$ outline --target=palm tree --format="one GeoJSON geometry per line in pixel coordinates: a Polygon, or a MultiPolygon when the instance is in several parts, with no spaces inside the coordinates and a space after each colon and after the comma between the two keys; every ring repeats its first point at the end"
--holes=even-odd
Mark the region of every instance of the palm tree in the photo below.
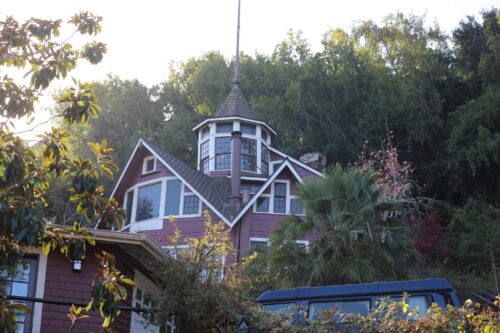
{"type": "Polygon", "coordinates": [[[286,285],[320,285],[342,283],[357,283],[376,280],[404,278],[410,261],[417,258],[417,253],[410,238],[406,227],[398,217],[398,205],[383,198],[382,192],[375,184],[377,179],[373,171],[362,174],[354,169],[343,169],[339,164],[326,172],[324,178],[305,181],[299,188],[299,194],[303,202],[306,213],[305,220],[295,216],[286,219],[273,233],[268,257],[271,270],[280,276],[286,285]],[[297,243],[296,239],[302,239],[307,234],[313,235],[315,239],[307,248],[297,243]]]}

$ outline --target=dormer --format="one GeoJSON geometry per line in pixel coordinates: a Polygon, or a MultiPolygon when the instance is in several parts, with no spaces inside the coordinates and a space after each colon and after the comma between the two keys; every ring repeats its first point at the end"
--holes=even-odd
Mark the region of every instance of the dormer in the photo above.
{"type": "Polygon", "coordinates": [[[239,84],[235,83],[231,91],[222,105],[212,117],[205,120],[193,129],[198,138],[198,170],[212,177],[225,177],[231,175],[232,147],[232,133],[241,132],[241,152],[240,157],[241,173],[242,177],[266,177],[269,172],[269,147],[276,133],[267,123],[257,120],[254,112],[251,108],[240,89],[239,84]]]}

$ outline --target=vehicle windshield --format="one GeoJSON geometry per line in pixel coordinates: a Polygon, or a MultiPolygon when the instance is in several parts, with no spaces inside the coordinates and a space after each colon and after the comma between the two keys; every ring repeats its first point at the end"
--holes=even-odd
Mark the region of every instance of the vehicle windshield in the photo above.
{"type": "Polygon", "coordinates": [[[309,318],[313,319],[317,319],[319,314],[323,311],[330,309],[335,309],[342,313],[356,313],[360,314],[364,316],[368,315],[370,304],[370,300],[358,300],[354,301],[344,301],[322,302],[318,302],[310,303],[309,312],[309,318]]]}

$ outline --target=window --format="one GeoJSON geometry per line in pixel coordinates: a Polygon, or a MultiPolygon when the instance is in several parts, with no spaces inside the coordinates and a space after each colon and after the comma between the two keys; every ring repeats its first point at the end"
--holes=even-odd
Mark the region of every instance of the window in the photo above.
{"type": "Polygon", "coordinates": [[[228,122],[226,123],[218,123],[216,126],[216,132],[219,133],[231,133],[233,130],[233,124],[232,122],[228,122]]]}
{"type": "Polygon", "coordinates": [[[266,250],[268,246],[268,241],[270,241],[266,238],[250,238],[250,242],[249,247],[250,252],[262,252],[266,250]]]}
{"type": "Polygon", "coordinates": [[[131,223],[131,218],[133,203],[134,191],[132,190],[130,191],[128,191],[126,195],[126,218],[125,225],[127,225],[131,223]]]}
{"type": "Polygon", "coordinates": [[[296,198],[291,198],[290,201],[290,213],[296,215],[302,215],[304,214],[303,209],[302,202],[300,199],[296,198]]]}
{"type": "MultiPolygon", "coordinates": [[[[426,316],[428,312],[428,307],[430,307],[433,301],[432,296],[428,295],[416,295],[414,296],[410,296],[405,299],[405,301],[408,305],[408,312],[404,313],[400,310],[398,311],[397,316],[404,319],[415,319],[426,316]]],[[[402,301],[403,297],[390,297],[390,302],[398,302],[402,301]]]]}
{"type": "Polygon", "coordinates": [[[175,215],[179,215],[181,190],[182,184],[180,180],[176,179],[172,180],[167,180],[167,184],[165,200],[165,208],[164,215],[166,216],[175,215]]]}
{"type": "Polygon", "coordinates": [[[215,170],[223,170],[230,169],[231,163],[231,137],[221,137],[219,138],[215,138],[215,170]]]}
{"type": "Polygon", "coordinates": [[[370,304],[370,300],[351,300],[347,301],[321,302],[315,303],[311,303],[309,310],[309,318],[316,319],[318,318],[319,313],[328,309],[336,309],[342,313],[356,313],[360,314],[364,316],[368,315],[370,304]]]}
{"type": "MultiPolygon", "coordinates": [[[[199,215],[201,210],[201,199],[194,193],[185,191],[185,187],[181,180],[169,177],[165,177],[157,180],[151,184],[141,186],[140,184],[126,192],[124,206],[126,210],[126,219],[125,226],[129,226],[132,222],[139,222],[152,219],[157,219],[153,222],[161,228],[161,220],[171,215],[181,217],[184,215],[199,215]]],[[[155,230],[157,229],[140,229],[143,230],[155,230]]],[[[144,228],[148,227],[143,225],[144,228]]]]}
{"type": "Polygon", "coordinates": [[[268,134],[267,133],[263,128],[261,131],[261,135],[262,139],[265,139],[263,140],[267,141],[268,134]]]}
{"type": "Polygon", "coordinates": [[[209,170],[209,154],[210,140],[207,140],[200,145],[200,171],[203,173],[207,174],[209,170]]]}
{"type": "MultiPolygon", "coordinates": [[[[0,290],[7,295],[27,297],[33,297],[35,294],[35,284],[37,268],[37,260],[34,258],[24,258],[24,264],[19,264],[15,274],[13,275],[8,274],[5,270],[0,270],[0,278],[3,282],[0,286],[0,290]]],[[[30,309],[29,313],[16,312],[16,319],[17,327],[16,332],[31,332],[32,326],[31,328],[32,323],[33,303],[21,301],[12,301],[16,304],[23,304],[30,309]]]]}
{"type": "Polygon", "coordinates": [[[159,215],[160,202],[161,192],[162,183],[155,183],[155,184],[144,186],[139,188],[136,209],[135,221],[141,221],[149,219],[158,217],[159,215]]]}
{"type": "Polygon", "coordinates": [[[261,148],[261,170],[263,174],[267,175],[269,172],[269,160],[270,156],[269,155],[269,151],[265,145],[262,145],[261,148]]]}
{"type": "Polygon", "coordinates": [[[203,128],[201,135],[202,140],[203,139],[209,136],[210,134],[210,129],[207,125],[207,127],[203,128]]]}
{"type": "Polygon", "coordinates": [[[285,183],[275,183],[274,186],[274,208],[273,206],[274,213],[286,213],[287,188],[287,184],[285,183]]]}
{"type": "Polygon", "coordinates": [[[256,140],[246,138],[242,138],[241,143],[241,171],[249,171],[256,172],[256,158],[257,154],[256,151],[256,140]]]}
{"type": "Polygon", "coordinates": [[[262,196],[257,199],[256,207],[256,211],[259,212],[269,212],[270,199],[271,198],[262,196]]]}
{"type": "Polygon", "coordinates": [[[153,172],[156,170],[156,158],[153,156],[149,156],[145,158],[144,157],[143,164],[142,174],[145,174],[153,172]]]}
{"type": "Polygon", "coordinates": [[[251,198],[259,191],[260,187],[260,185],[255,184],[251,184],[248,186],[250,197],[251,198]]]}
{"type": "Polygon", "coordinates": [[[241,124],[240,125],[240,131],[244,134],[255,135],[256,133],[256,126],[254,125],[243,123],[241,124]]]}
{"type": "Polygon", "coordinates": [[[295,311],[294,306],[295,308],[295,303],[279,303],[275,304],[266,304],[262,307],[267,311],[270,312],[276,315],[287,315],[292,313],[295,311]]]}
{"type": "MultiPolygon", "coordinates": [[[[147,310],[151,308],[152,304],[151,297],[150,299],[149,295],[142,290],[136,287],[134,287],[134,294],[133,305],[134,307],[147,310]]],[[[136,314],[142,317],[145,322],[145,323],[149,323],[153,321],[152,314],[151,316],[149,312],[141,312],[136,314]]]]}
{"type": "Polygon", "coordinates": [[[195,214],[199,214],[199,208],[200,204],[199,199],[196,195],[190,194],[184,196],[183,213],[185,215],[195,214]]]}

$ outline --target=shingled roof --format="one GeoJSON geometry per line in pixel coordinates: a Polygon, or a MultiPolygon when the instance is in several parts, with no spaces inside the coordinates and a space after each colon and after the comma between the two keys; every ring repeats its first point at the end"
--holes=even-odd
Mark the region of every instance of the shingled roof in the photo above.
{"type": "Polygon", "coordinates": [[[242,92],[238,83],[234,83],[231,91],[220,108],[216,112],[212,118],[233,117],[240,117],[255,120],[257,119],[255,112],[252,109],[242,92]]]}
{"type": "Polygon", "coordinates": [[[229,220],[230,220],[229,212],[224,202],[230,187],[229,180],[227,179],[221,179],[217,181],[191,167],[186,163],[182,161],[148,141],[142,139],[142,141],[158,155],[181,177],[202,196],[215,208],[229,220]]]}

